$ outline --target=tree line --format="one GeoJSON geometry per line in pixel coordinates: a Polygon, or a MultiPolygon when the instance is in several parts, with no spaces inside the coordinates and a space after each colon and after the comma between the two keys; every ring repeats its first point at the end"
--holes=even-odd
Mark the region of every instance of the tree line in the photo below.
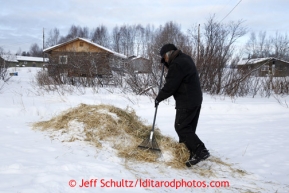
{"type": "MultiPolygon", "coordinates": [[[[222,40],[222,38],[229,38],[228,33],[232,32],[230,42],[234,44],[236,40],[245,35],[248,31],[244,26],[242,21],[230,22],[225,24],[216,22],[213,16],[206,23],[201,25],[200,33],[197,32],[198,25],[193,26],[185,32],[181,28],[180,24],[171,21],[157,27],[153,25],[149,24],[145,26],[141,24],[130,25],[126,24],[120,26],[116,26],[110,31],[106,26],[102,24],[91,30],[87,27],[72,25],[66,35],[61,35],[60,31],[57,27],[50,29],[45,39],[45,43],[44,47],[47,48],[58,44],[63,43],[78,37],[89,39],[93,42],[110,49],[128,56],[137,55],[148,57],[152,51],[152,49],[158,42],[156,41],[176,43],[180,47],[185,48],[187,52],[195,51],[197,46],[200,50],[200,54],[204,55],[207,50],[204,51],[203,47],[197,40],[207,38],[206,41],[210,42],[214,38],[222,40]],[[213,27],[209,33],[209,27],[213,27]],[[222,35],[218,33],[222,30],[222,35]]],[[[251,32],[249,40],[239,49],[234,49],[234,55],[238,54],[239,52],[249,58],[254,58],[273,57],[289,61],[289,39],[287,34],[282,34],[278,32],[274,35],[268,36],[265,30],[257,33],[255,32],[251,32]]],[[[29,51],[24,51],[18,54],[25,56],[29,56],[42,57],[42,44],[40,47],[37,43],[33,43],[30,47],[29,51]]],[[[215,48],[216,44],[210,44],[207,46],[214,46],[211,48],[215,48]]],[[[231,48],[236,45],[230,45],[231,48]]]]}
{"type": "MultiPolygon", "coordinates": [[[[110,32],[105,25],[101,25],[90,31],[88,27],[84,27],[73,25],[70,28],[67,35],[63,36],[60,35],[60,30],[57,28],[51,29],[48,34],[48,36],[45,43],[45,47],[50,47],[58,44],[63,43],[78,37],[83,38],[89,39],[93,42],[122,54],[129,56],[133,55],[137,55],[148,56],[148,48],[153,41],[154,40],[155,32],[156,31],[153,25],[149,25],[145,26],[140,24],[136,25],[129,25],[115,26],[110,32]]],[[[165,25],[172,25],[176,26],[177,24],[171,22],[165,25]]]]}
{"type": "MultiPolygon", "coordinates": [[[[231,96],[237,96],[254,95],[259,91],[265,96],[269,96],[273,93],[289,93],[289,89],[288,78],[280,79],[258,79],[249,71],[238,71],[230,67],[236,66],[239,60],[245,55],[249,58],[268,57],[274,57],[285,60],[289,60],[288,52],[289,44],[287,34],[276,33],[275,36],[267,36],[265,32],[260,32],[257,36],[253,31],[243,49],[237,48],[237,41],[248,32],[242,20],[223,23],[216,21],[214,17],[210,17],[203,25],[194,25],[184,33],[180,24],[171,21],[157,27],[149,24],[145,26],[140,24],[132,25],[125,24],[120,26],[115,26],[111,31],[104,25],[100,25],[92,30],[87,27],[72,25],[66,35],[62,36],[59,29],[55,28],[50,30],[45,41],[45,48],[49,47],[80,37],[84,38],[122,54],[129,56],[138,55],[148,58],[151,62],[152,70],[150,77],[145,77],[131,73],[128,77],[125,90],[129,90],[136,93],[151,94],[155,95],[156,91],[143,92],[146,88],[151,87],[157,88],[160,76],[161,66],[159,52],[160,48],[166,43],[172,43],[185,53],[190,55],[194,59],[199,73],[201,85],[204,91],[210,94],[223,94],[231,96]],[[283,85],[281,89],[279,85],[283,85]]],[[[32,44],[29,53],[32,54],[42,51],[37,44],[32,44]]],[[[122,76],[114,82],[122,82],[122,76]]]]}
{"type": "Polygon", "coordinates": [[[253,32],[250,34],[250,38],[246,44],[245,47],[247,55],[251,58],[276,57],[274,58],[277,58],[282,59],[286,61],[289,61],[289,38],[287,34],[282,34],[278,32],[275,33],[275,35],[268,36],[266,32],[267,31],[262,31],[258,33],[253,32]]]}

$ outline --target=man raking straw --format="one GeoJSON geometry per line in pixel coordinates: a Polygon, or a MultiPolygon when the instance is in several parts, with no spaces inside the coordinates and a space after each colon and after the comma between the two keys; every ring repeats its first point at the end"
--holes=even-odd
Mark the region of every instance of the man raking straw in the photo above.
{"type": "Polygon", "coordinates": [[[188,149],[190,154],[189,160],[185,163],[189,167],[196,164],[201,161],[207,159],[210,155],[203,142],[199,138],[196,134],[196,130],[197,126],[203,98],[199,80],[199,76],[194,62],[191,57],[185,54],[180,50],[177,49],[175,45],[171,44],[166,44],[161,48],[160,52],[161,58],[162,56],[161,62],[168,68],[168,72],[165,78],[166,82],[163,87],[160,91],[156,98],[155,103],[155,107],[157,107],[161,101],[173,96],[176,102],[176,106],[175,129],[179,137],[179,143],[184,143],[188,149]]]}

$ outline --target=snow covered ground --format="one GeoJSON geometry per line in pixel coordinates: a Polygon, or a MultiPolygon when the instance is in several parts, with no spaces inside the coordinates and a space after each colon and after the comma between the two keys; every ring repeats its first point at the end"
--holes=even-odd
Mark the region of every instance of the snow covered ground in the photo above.
{"type": "MultiPolygon", "coordinates": [[[[0,192],[30,193],[61,192],[174,192],[178,191],[187,192],[289,192],[289,109],[282,106],[273,98],[239,98],[235,101],[225,97],[213,97],[205,94],[197,132],[200,138],[204,141],[212,156],[206,161],[200,163],[192,169],[178,170],[165,166],[160,163],[155,164],[147,163],[133,163],[116,156],[115,150],[107,144],[101,150],[84,141],[64,142],[51,139],[46,132],[32,130],[31,124],[38,121],[47,120],[72,107],[77,107],[80,103],[91,104],[110,104],[121,108],[132,107],[139,116],[151,124],[154,112],[154,106],[153,101],[146,97],[111,93],[101,88],[97,94],[88,88],[84,94],[62,95],[55,93],[46,93],[33,87],[31,82],[34,78],[36,68],[14,68],[9,70],[18,72],[0,92],[0,156],[0,192]],[[207,187],[207,185],[218,186],[222,182],[228,182],[230,187],[207,187]],[[210,175],[202,175],[203,170],[211,171],[210,175]],[[201,186],[206,182],[206,187],[192,187],[193,185],[201,186]],[[114,182],[123,187],[112,187],[114,182]],[[176,185],[189,186],[176,188],[176,185]],[[163,187],[151,187],[159,185],[163,187]]],[[[173,127],[175,111],[173,99],[160,104],[157,119],[157,124],[162,133],[178,139],[173,127]]]]}

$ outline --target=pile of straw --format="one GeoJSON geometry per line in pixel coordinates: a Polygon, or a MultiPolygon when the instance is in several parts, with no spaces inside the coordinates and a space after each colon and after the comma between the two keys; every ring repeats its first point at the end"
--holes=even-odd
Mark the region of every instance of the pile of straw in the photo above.
{"type": "MultiPolygon", "coordinates": [[[[93,143],[97,148],[101,148],[103,143],[110,143],[113,148],[117,150],[119,156],[129,160],[149,162],[156,162],[161,158],[160,154],[147,150],[136,148],[140,143],[150,135],[151,125],[145,125],[141,119],[136,114],[133,110],[128,108],[124,110],[110,105],[92,105],[80,104],[78,107],[70,109],[47,121],[37,122],[32,127],[43,130],[61,130],[61,133],[67,133],[71,129],[69,124],[73,121],[76,121],[82,124],[84,128],[81,131],[83,136],[85,136],[83,140],[93,143]]],[[[161,134],[159,129],[155,128],[154,134],[162,152],[168,154],[169,159],[165,160],[165,164],[174,168],[185,168],[185,161],[189,158],[189,153],[184,145],[169,137],[161,134]]],[[[69,141],[77,140],[77,138],[71,138],[69,141]]]]}

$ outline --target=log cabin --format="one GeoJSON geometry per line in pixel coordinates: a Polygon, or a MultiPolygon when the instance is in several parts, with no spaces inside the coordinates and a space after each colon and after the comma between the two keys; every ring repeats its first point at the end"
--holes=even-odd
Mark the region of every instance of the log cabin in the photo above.
{"type": "Polygon", "coordinates": [[[53,76],[61,74],[64,74],[69,77],[103,77],[112,76],[112,69],[118,69],[123,67],[127,60],[127,56],[113,51],[84,38],[76,38],[69,41],[44,49],[44,53],[48,55],[49,61],[49,65],[47,66],[49,75],[53,76]]]}
{"type": "Polygon", "coordinates": [[[269,76],[278,77],[284,77],[289,76],[289,62],[279,59],[271,57],[267,57],[269,58],[264,58],[246,59],[242,59],[237,65],[238,70],[254,71],[254,75],[256,76],[263,77],[269,76]]]}

